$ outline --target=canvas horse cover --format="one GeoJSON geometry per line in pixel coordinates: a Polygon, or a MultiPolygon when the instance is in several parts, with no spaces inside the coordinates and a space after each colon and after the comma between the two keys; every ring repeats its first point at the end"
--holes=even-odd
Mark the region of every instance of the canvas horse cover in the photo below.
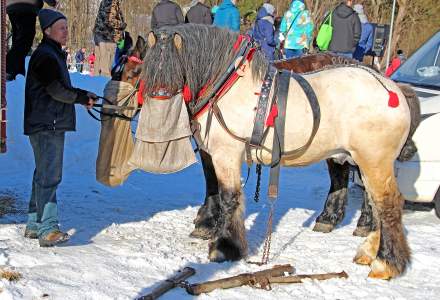
{"type": "MultiPolygon", "coordinates": [[[[114,186],[121,185],[132,171],[139,169],[153,173],[162,174],[180,171],[197,161],[190,141],[191,133],[188,114],[184,102],[181,97],[174,97],[169,99],[155,100],[151,98],[147,98],[142,107],[134,141],[132,135],[131,120],[112,117],[102,116],[98,155],[96,163],[96,180],[108,186],[114,186]]],[[[118,81],[108,81],[104,91],[104,97],[112,102],[112,104],[120,106],[124,105],[136,108],[138,104],[137,99],[134,95],[130,96],[134,88],[130,83],[118,81]]],[[[123,113],[130,118],[134,116],[136,110],[130,110],[123,113]]],[[[103,113],[112,114],[112,109],[103,109],[103,113]]]]}
{"type": "MultiPolygon", "coordinates": [[[[131,132],[131,126],[130,121],[117,118],[106,119],[102,123],[99,150],[96,166],[96,177],[99,182],[109,186],[116,186],[122,184],[133,170],[140,169],[150,173],[163,174],[177,172],[191,165],[197,161],[190,141],[192,135],[188,112],[181,94],[174,97],[161,99],[148,97],[142,107],[134,141],[131,132]]],[[[342,63],[335,56],[328,54],[315,54],[289,60],[275,61],[275,67],[299,73],[304,73],[318,70],[330,65],[342,63]]],[[[111,81],[106,85],[104,96],[118,106],[122,104],[118,99],[122,99],[128,95],[133,88],[131,84],[117,81],[111,81]]],[[[127,105],[132,106],[137,106],[136,97],[132,97],[127,105]]]]}

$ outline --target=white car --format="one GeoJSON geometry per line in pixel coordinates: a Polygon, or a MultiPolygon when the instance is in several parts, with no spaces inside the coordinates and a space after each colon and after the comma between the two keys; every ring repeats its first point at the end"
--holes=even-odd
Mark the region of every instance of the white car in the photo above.
{"type": "Polygon", "coordinates": [[[414,134],[413,139],[418,149],[418,151],[412,159],[406,162],[396,162],[396,175],[400,189],[406,200],[417,202],[434,202],[437,216],[440,218],[440,143],[439,139],[440,121],[440,31],[435,34],[426,42],[403,64],[396,71],[391,77],[395,81],[410,84],[415,90],[420,100],[422,120],[418,128],[414,134]]]}
{"type": "MultiPolygon", "coordinates": [[[[436,215],[440,218],[440,112],[440,31],[435,34],[398,68],[391,78],[397,82],[408,83],[414,88],[420,100],[422,120],[419,126],[414,134],[413,139],[418,149],[418,151],[411,160],[404,162],[400,162],[396,161],[395,167],[396,171],[396,175],[400,190],[406,200],[417,202],[434,202],[435,206],[436,215]]],[[[356,184],[361,184],[358,176],[354,176],[356,184]]]]}

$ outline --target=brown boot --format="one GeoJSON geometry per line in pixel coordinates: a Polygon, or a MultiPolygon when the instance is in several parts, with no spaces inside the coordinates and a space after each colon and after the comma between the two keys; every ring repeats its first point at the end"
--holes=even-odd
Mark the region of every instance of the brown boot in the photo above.
{"type": "Polygon", "coordinates": [[[69,240],[70,236],[66,233],[56,230],[44,236],[39,238],[39,243],[40,247],[52,247],[61,243],[63,243],[69,240]]]}
{"type": "Polygon", "coordinates": [[[27,238],[32,239],[36,239],[38,238],[37,231],[38,230],[34,230],[32,229],[26,228],[24,233],[24,237],[27,238]]]}

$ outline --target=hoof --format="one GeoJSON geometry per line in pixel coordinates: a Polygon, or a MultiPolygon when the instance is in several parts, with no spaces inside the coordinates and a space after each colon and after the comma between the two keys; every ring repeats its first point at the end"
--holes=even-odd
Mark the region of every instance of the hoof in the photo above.
{"type": "Polygon", "coordinates": [[[354,230],[353,234],[354,236],[363,237],[367,237],[370,232],[371,232],[370,227],[364,226],[360,227],[358,227],[354,230]]]}
{"type": "Polygon", "coordinates": [[[209,248],[209,260],[213,262],[235,261],[240,259],[244,256],[238,247],[232,242],[226,239],[222,238],[214,242],[210,243],[209,248]]]}
{"type": "Polygon", "coordinates": [[[313,231],[317,232],[328,233],[330,232],[334,229],[334,225],[330,224],[322,223],[316,223],[313,229],[313,231]]]}
{"type": "Polygon", "coordinates": [[[370,257],[366,255],[359,255],[361,256],[356,256],[353,260],[356,264],[363,265],[370,265],[372,263],[373,259],[370,257]]]}
{"type": "Polygon", "coordinates": [[[211,238],[211,234],[212,235],[210,230],[204,227],[197,227],[199,228],[195,228],[190,234],[190,237],[204,240],[208,240],[211,238]]]}
{"type": "Polygon", "coordinates": [[[375,259],[370,265],[371,269],[370,273],[368,275],[369,278],[387,280],[389,280],[398,276],[399,272],[394,268],[385,262],[379,259],[375,259]]]}

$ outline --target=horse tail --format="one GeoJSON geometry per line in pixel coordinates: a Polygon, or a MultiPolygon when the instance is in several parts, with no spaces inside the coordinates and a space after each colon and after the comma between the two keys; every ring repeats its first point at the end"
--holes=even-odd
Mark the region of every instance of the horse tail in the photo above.
{"type": "Polygon", "coordinates": [[[403,84],[398,84],[398,86],[404,95],[407,101],[410,111],[411,119],[410,130],[406,141],[397,159],[400,161],[407,161],[412,158],[417,151],[417,147],[412,139],[414,133],[419,125],[421,120],[421,115],[420,102],[415,92],[409,85],[403,84]]]}

